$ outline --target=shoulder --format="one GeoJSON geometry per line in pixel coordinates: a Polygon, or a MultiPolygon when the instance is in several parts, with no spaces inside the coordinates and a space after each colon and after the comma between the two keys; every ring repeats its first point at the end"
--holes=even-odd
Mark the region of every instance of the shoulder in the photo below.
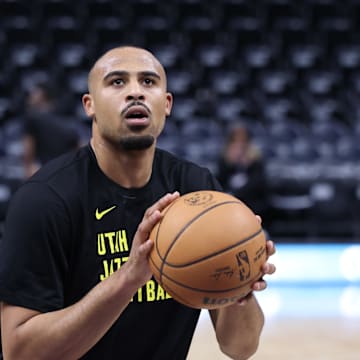
{"type": "Polygon", "coordinates": [[[177,172],[178,174],[184,172],[186,173],[190,171],[191,173],[204,174],[209,172],[209,170],[194,163],[185,159],[179,157],[165,150],[161,149],[156,149],[154,164],[155,167],[160,168],[169,172],[177,172]]]}
{"type": "Polygon", "coordinates": [[[13,231],[21,224],[29,229],[34,233],[39,231],[46,224],[51,224],[50,228],[57,228],[61,227],[65,230],[64,224],[73,224],[78,223],[83,213],[83,205],[86,200],[86,195],[87,183],[93,162],[91,157],[91,153],[87,147],[83,147],[76,151],[61,156],[51,161],[45,165],[35,174],[21,185],[12,197],[6,215],[6,226],[13,231]]]}
{"type": "Polygon", "coordinates": [[[73,197],[78,193],[87,176],[91,162],[91,155],[87,146],[85,146],[76,151],[65,154],[50,161],[46,164],[36,173],[26,181],[20,187],[15,195],[23,197],[25,196],[30,200],[36,198],[38,202],[41,199],[52,199],[56,197],[65,199],[67,197],[73,197]]]}
{"type": "Polygon", "coordinates": [[[91,160],[91,153],[88,146],[84,146],[77,150],[66,153],[62,155],[51,160],[47,163],[35,174],[27,181],[29,182],[56,183],[60,182],[62,178],[67,178],[71,175],[79,176],[83,168],[90,164],[91,160]]]}
{"type": "Polygon", "coordinates": [[[155,175],[165,177],[167,181],[172,181],[177,189],[182,193],[204,189],[215,189],[220,190],[220,186],[215,177],[208,168],[200,166],[190,161],[178,157],[162,149],[157,149],[155,154],[154,167],[154,171],[155,175]]]}

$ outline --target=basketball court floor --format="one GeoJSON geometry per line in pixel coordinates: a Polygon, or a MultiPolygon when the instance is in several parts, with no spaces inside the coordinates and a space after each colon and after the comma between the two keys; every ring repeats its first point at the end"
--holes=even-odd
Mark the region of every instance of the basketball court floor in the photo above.
{"type": "MultiPolygon", "coordinates": [[[[360,360],[360,245],[348,244],[318,245],[279,245],[277,247],[277,253],[273,259],[277,266],[277,273],[268,282],[268,289],[257,294],[258,299],[265,313],[266,321],[258,350],[251,360],[360,360]]],[[[228,359],[218,348],[213,329],[207,311],[203,310],[201,314],[187,360],[223,360],[228,359]]]]}

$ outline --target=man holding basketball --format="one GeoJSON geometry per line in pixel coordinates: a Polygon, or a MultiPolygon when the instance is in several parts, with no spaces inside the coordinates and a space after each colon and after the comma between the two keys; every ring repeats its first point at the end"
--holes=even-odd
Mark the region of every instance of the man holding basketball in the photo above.
{"type": "MultiPolygon", "coordinates": [[[[83,96],[83,104],[87,115],[93,119],[92,137],[89,145],[75,152],[66,154],[48,163],[22,186],[12,200],[8,213],[4,238],[0,254],[0,277],[1,325],[4,357],[9,360],[14,359],[186,359],[187,354],[200,311],[178,304],[153,280],[147,257],[154,243],[148,235],[161,217],[160,211],[182,194],[203,189],[222,190],[208,170],[176,158],[172,155],[156,148],[156,140],[164,127],[165,119],[170,113],[173,99],[166,89],[166,74],[158,60],[146,50],[133,47],[121,47],[107,51],[94,65],[89,74],[89,93],[83,96]]],[[[246,359],[256,351],[264,320],[263,314],[253,293],[236,303],[225,308],[210,310],[219,345],[223,352],[235,359],[246,359]]],[[[263,267],[263,275],[275,272],[274,264],[266,263],[263,267]]],[[[253,290],[264,290],[267,284],[262,280],[253,284],[253,290]]],[[[268,257],[275,252],[273,242],[267,241],[268,257]]]]}

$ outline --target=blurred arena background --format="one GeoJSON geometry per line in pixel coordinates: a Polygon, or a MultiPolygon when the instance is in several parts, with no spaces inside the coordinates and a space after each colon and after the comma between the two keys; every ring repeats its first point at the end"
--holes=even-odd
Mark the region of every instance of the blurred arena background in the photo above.
{"type": "MultiPolygon", "coordinates": [[[[359,264],[360,244],[290,244],[277,244],[277,253],[274,260],[277,265],[277,272],[269,282],[269,286],[267,290],[256,295],[264,311],[266,319],[263,333],[257,353],[251,358],[255,360],[358,360],[360,352],[359,340],[360,330],[360,268],[359,264]]],[[[206,359],[219,360],[229,359],[221,353],[218,348],[207,312],[203,311],[193,341],[188,360],[206,359]]]]}
{"type": "MultiPolygon", "coordinates": [[[[129,44],[146,47],[155,53],[167,69],[169,90],[176,96],[173,112],[159,141],[159,146],[214,170],[227,131],[234,122],[241,121],[247,124],[263,153],[270,186],[269,193],[270,205],[267,229],[271,237],[278,245],[279,272],[269,284],[269,290],[258,296],[269,319],[265,335],[277,334],[273,319],[291,318],[292,323],[304,328],[297,335],[296,351],[301,355],[304,345],[301,340],[312,332],[300,320],[314,317],[314,324],[326,319],[336,319],[333,325],[323,325],[323,332],[333,327],[324,344],[333,345],[340,342],[337,328],[344,322],[350,326],[349,334],[359,337],[360,328],[352,325],[359,317],[359,278],[360,192],[360,0],[211,0],[125,0],[48,0],[0,0],[0,239],[7,207],[12,194],[24,179],[22,134],[24,99],[26,92],[38,81],[49,80],[57,87],[64,115],[76,119],[84,142],[88,140],[90,124],[82,109],[81,96],[87,89],[87,72],[94,59],[105,50],[116,45],[129,44]]],[[[318,357],[309,355],[307,359],[356,359],[342,352],[338,358],[335,351],[328,353],[323,349],[318,357]]],[[[256,359],[282,359],[261,354],[256,359]]],[[[285,344],[287,329],[278,335],[285,344]]],[[[289,353],[283,358],[304,359],[289,353]]],[[[199,355],[191,359],[212,358],[199,355]]],[[[360,347],[352,353],[360,354],[360,347]]]]}

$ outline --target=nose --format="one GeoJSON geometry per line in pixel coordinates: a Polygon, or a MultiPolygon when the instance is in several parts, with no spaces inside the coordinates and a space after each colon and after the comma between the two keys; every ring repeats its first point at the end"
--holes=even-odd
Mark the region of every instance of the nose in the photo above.
{"type": "Polygon", "coordinates": [[[129,85],[129,90],[128,94],[126,98],[128,101],[139,100],[144,100],[145,98],[145,97],[140,84],[136,81],[135,82],[131,82],[129,85]]]}

